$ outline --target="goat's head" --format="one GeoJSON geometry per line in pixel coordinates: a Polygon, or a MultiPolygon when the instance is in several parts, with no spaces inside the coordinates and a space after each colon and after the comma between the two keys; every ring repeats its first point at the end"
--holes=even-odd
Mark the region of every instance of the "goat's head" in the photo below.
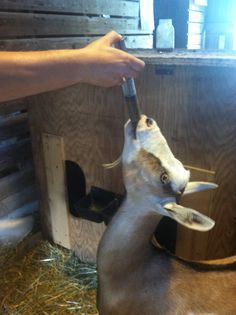
{"type": "Polygon", "coordinates": [[[124,180],[128,196],[136,198],[142,198],[151,204],[152,208],[160,214],[165,216],[169,216],[181,224],[191,229],[202,231],[210,230],[214,225],[214,221],[195,210],[177,205],[176,200],[182,195],[192,193],[203,190],[217,188],[216,184],[204,182],[189,182],[190,172],[184,168],[183,164],[175,158],[159,128],[154,120],[143,115],[142,116],[136,128],[136,139],[133,138],[132,124],[129,120],[125,126],[125,142],[122,157],[124,180]]]}

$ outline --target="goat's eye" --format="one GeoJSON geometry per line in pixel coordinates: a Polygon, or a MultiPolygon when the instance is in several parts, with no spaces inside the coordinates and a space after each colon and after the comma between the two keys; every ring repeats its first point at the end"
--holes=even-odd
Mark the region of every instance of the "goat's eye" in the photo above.
{"type": "Polygon", "coordinates": [[[163,185],[164,184],[168,184],[169,182],[169,177],[167,173],[165,172],[164,172],[160,175],[160,179],[163,185]]]}
{"type": "Polygon", "coordinates": [[[147,118],[146,121],[146,125],[149,127],[153,125],[153,120],[151,118],[147,118]]]}

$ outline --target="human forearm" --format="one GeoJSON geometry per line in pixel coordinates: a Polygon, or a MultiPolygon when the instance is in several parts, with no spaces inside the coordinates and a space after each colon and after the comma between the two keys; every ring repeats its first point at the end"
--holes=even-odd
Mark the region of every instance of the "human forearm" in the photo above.
{"type": "Polygon", "coordinates": [[[1,89],[0,97],[0,101],[18,98],[56,89],[74,84],[81,81],[79,70],[75,71],[76,58],[78,54],[78,51],[72,50],[61,50],[59,51],[35,52],[23,52],[19,53],[11,52],[0,52],[0,91],[1,89]]]}
{"type": "Polygon", "coordinates": [[[57,89],[75,84],[76,83],[83,82],[106,87],[121,84],[122,77],[137,76],[144,66],[142,61],[122,51],[112,48],[112,45],[121,38],[117,33],[111,32],[102,38],[92,43],[83,49],[71,50],[60,50],[36,52],[0,52],[0,101],[5,101],[57,89]]]}

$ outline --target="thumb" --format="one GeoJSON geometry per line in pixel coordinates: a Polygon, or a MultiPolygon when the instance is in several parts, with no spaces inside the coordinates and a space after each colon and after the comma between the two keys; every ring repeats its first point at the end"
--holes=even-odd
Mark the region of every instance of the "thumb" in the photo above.
{"type": "Polygon", "coordinates": [[[111,46],[118,42],[122,39],[122,35],[121,35],[114,31],[112,31],[108,33],[102,38],[104,43],[109,46],[111,46]]]}

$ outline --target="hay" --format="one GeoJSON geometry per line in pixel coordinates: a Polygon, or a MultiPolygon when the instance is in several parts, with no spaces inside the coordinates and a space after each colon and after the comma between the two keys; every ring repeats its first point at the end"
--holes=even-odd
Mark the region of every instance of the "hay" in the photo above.
{"type": "Polygon", "coordinates": [[[33,249],[27,251],[27,253],[22,255],[22,252],[17,249],[11,248],[0,248],[0,314],[5,315],[65,315],[69,314],[92,315],[97,314],[95,302],[96,298],[96,288],[97,282],[96,265],[82,263],[76,256],[69,251],[57,246],[41,240],[33,249]]]}

